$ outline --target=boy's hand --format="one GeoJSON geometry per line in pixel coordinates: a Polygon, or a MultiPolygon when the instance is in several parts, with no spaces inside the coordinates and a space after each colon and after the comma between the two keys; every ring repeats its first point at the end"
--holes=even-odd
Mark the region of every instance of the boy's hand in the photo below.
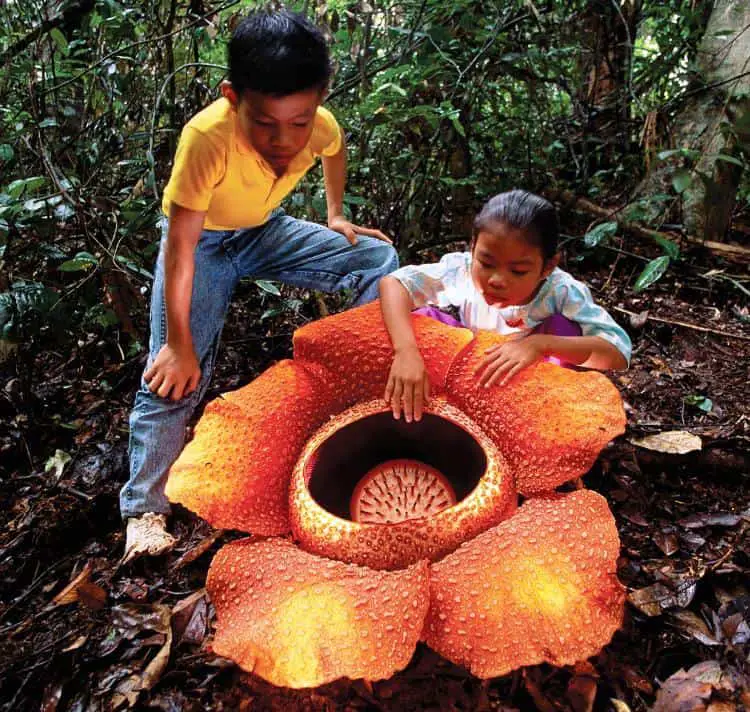
{"type": "Polygon", "coordinates": [[[357,245],[357,233],[376,238],[389,244],[392,244],[392,240],[382,232],[376,229],[363,227],[352,223],[342,216],[337,216],[329,220],[328,226],[332,230],[344,235],[352,245],[357,245]]]}
{"type": "Polygon", "coordinates": [[[423,406],[429,401],[429,377],[419,350],[415,348],[396,352],[390,371],[384,396],[385,403],[392,408],[394,418],[399,419],[402,409],[405,417],[406,422],[418,421],[422,418],[423,406]]]}
{"type": "Polygon", "coordinates": [[[480,385],[488,388],[500,380],[499,385],[503,386],[518,373],[542,358],[545,354],[534,334],[530,336],[522,337],[488,348],[484,357],[474,372],[475,376],[479,377],[480,385]]]}
{"type": "Polygon", "coordinates": [[[144,372],[144,379],[147,383],[149,390],[163,398],[170,398],[176,401],[190,394],[197,388],[201,375],[200,365],[191,346],[179,350],[166,343],[160,350],[151,366],[144,372]]]}

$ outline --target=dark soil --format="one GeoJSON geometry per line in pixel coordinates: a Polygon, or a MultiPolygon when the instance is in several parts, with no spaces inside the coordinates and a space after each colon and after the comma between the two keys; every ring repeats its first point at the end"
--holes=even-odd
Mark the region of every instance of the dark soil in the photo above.
{"type": "MultiPolygon", "coordinates": [[[[206,524],[184,509],[176,511],[173,525],[182,542],[167,558],[117,566],[124,546],[116,494],[126,478],[127,419],[144,354],[127,357],[128,337],[113,330],[74,336],[56,350],[22,351],[4,367],[0,408],[0,452],[5,470],[0,488],[4,524],[0,534],[0,707],[5,710],[90,711],[132,707],[173,712],[205,710],[647,710],[668,678],[682,669],[689,672],[662,688],[659,709],[740,710],[749,700],[750,602],[748,529],[750,525],[750,423],[748,389],[750,334],[746,294],[724,277],[747,268],[717,262],[708,254],[694,254],[649,290],[636,295],[630,288],[643,263],[637,257],[600,251],[588,256],[569,256],[567,268],[583,278],[633,336],[635,351],[631,370],[613,377],[627,405],[629,430],[606,450],[583,482],[609,499],[623,542],[618,574],[632,596],[623,628],[598,656],[573,668],[532,667],[484,683],[420,645],[407,669],[387,681],[372,683],[340,681],[311,691],[277,690],[210,652],[212,609],[201,592],[212,554],[233,535],[214,536],[206,524]],[[670,455],[634,447],[630,439],[669,430],[686,430],[702,437],[703,450],[687,455],[670,455]],[[82,571],[89,581],[74,603],[54,603],[55,596],[82,571]],[[136,693],[133,680],[150,669],[152,689],[136,693]],[[171,651],[167,665],[158,665],[171,626],[171,651]],[[642,317],[634,325],[626,311],[642,317]],[[724,270],[715,276],[702,276],[712,269],[724,270]]],[[[292,330],[319,314],[319,303],[309,295],[283,294],[303,299],[300,310],[259,319],[263,312],[281,302],[248,283],[239,289],[224,334],[224,347],[209,398],[250,381],[274,361],[290,355],[292,330]]],[[[128,305],[145,344],[145,300],[128,305]]],[[[341,307],[336,299],[326,298],[332,311],[341,307]]]]}

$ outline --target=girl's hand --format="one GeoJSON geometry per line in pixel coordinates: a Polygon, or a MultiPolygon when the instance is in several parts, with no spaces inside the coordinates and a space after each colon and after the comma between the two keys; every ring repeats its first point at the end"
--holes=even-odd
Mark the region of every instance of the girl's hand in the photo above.
{"type": "Polygon", "coordinates": [[[390,406],[393,412],[394,418],[399,419],[402,408],[406,422],[419,421],[422,416],[423,408],[429,399],[429,377],[419,350],[415,348],[411,348],[396,352],[390,371],[384,397],[386,404],[390,406]]]}
{"type": "Polygon", "coordinates": [[[498,382],[501,387],[522,370],[543,358],[544,353],[539,342],[533,335],[512,340],[486,349],[485,355],[480,364],[475,370],[474,375],[479,377],[480,385],[489,387],[498,382]]]}
{"type": "Polygon", "coordinates": [[[197,387],[201,377],[201,369],[192,347],[186,347],[180,350],[165,343],[158,353],[154,361],[144,374],[144,379],[148,385],[149,390],[163,398],[170,398],[175,401],[179,400],[193,392],[197,387]]]}
{"type": "Polygon", "coordinates": [[[329,220],[329,228],[334,231],[344,235],[352,245],[357,245],[357,233],[363,235],[370,236],[392,245],[392,240],[380,230],[365,227],[357,225],[349,221],[344,216],[337,216],[329,220]]]}

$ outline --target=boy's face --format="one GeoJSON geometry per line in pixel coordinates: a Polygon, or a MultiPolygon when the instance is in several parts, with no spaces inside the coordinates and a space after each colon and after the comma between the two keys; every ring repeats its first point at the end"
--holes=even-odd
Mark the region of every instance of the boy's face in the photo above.
{"type": "Polygon", "coordinates": [[[273,169],[277,176],[283,175],[294,157],[305,147],[309,140],[313,129],[316,112],[323,98],[323,92],[316,88],[281,97],[276,97],[248,90],[239,97],[230,84],[226,83],[222,85],[222,93],[230,102],[237,113],[239,128],[245,138],[273,169]]]}
{"type": "Polygon", "coordinates": [[[475,285],[480,290],[488,304],[501,308],[508,306],[526,304],[534,297],[541,282],[549,275],[556,265],[558,260],[557,256],[545,261],[540,249],[529,242],[523,231],[508,226],[503,223],[496,223],[491,226],[491,230],[481,231],[477,236],[472,252],[471,275],[475,285]]]}

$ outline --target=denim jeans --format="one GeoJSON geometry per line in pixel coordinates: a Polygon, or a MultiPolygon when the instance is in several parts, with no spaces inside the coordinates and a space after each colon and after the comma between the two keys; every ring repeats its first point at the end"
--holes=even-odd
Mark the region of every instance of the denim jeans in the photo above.
{"type": "MultiPolygon", "coordinates": [[[[357,245],[352,247],[343,235],[316,224],[295,219],[277,209],[265,225],[232,231],[205,230],[201,235],[196,248],[190,321],[194,348],[201,367],[201,381],[194,392],[176,402],[153,394],[142,379],[130,418],[130,476],[120,494],[121,513],[124,519],[145,512],[169,513],[170,508],[164,489],[168,470],[184,446],[186,425],[209,385],[227,309],[236,284],[242,277],[275,280],[300,287],[328,292],[348,289],[354,293],[353,306],[377,299],[379,278],[398,268],[398,258],[393,247],[376,239],[359,235],[357,245]]],[[[164,249],[167,227],[165,220],[153,287],[150,314],[151,330],[147,368],[166,342],[166,315],[164,299],[164,249]]]]}

